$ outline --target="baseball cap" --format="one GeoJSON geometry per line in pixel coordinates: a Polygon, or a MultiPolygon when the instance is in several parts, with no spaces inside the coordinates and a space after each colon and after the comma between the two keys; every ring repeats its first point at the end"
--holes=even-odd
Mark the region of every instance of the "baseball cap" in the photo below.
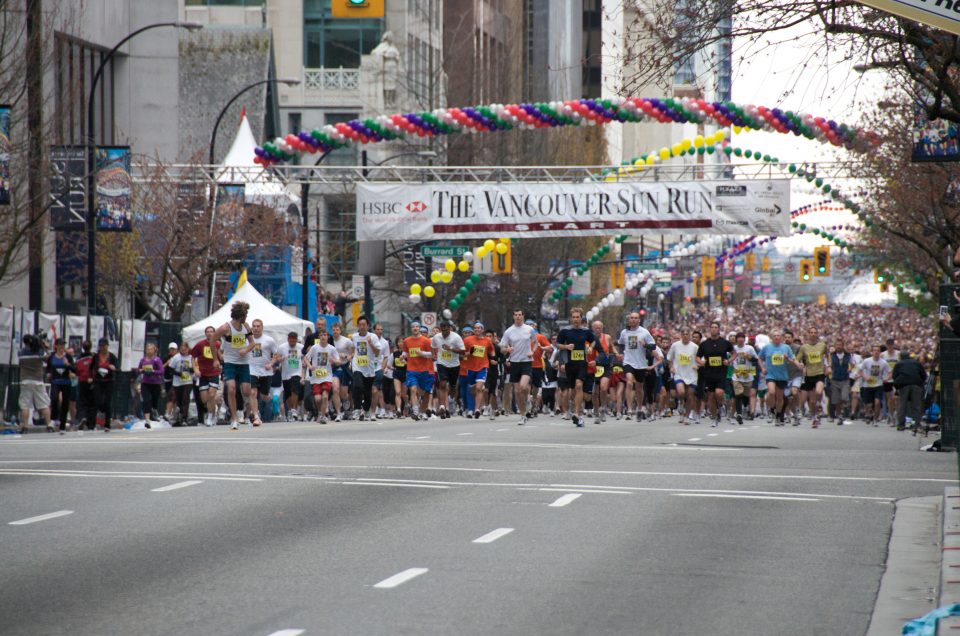
{"type": "Polygon", "coordinates": [[[175,342],[170,342],[168,346],[168,349],[175,348],[179,348],[178,344],[175,342]]]}

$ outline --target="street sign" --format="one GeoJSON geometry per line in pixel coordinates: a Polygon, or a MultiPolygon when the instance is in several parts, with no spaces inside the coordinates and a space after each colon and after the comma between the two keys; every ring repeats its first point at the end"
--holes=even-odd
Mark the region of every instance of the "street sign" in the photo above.
{"type": "Polygon", "coordinates": [[[437,312],[422,312],[420,316],[420,322],[421,326],[426,328],[431,329],[437,325],[437,312]]]}
{"type": "Polygon", "coordinates": [[[665,270],[667,267],[666,263],[660,262],[635,262],[628,260],[626,263],[629,268],[641,271],[658,270],[665,270]]]}
{"type": "Polygon", "coordinates": [[[669,289],[673,286],[672,280],[657,280],[654,284],[654,289],[669,289]]]}
{"type": "Polygon", "coordinates": [[[469,250],[468,246],[435,246],[425,245],[420,247],[420,253],[422,257],[443,258],[459,258],[469,250]]]}
{"type": "Polygon", "coordinates": [[[363,298],[365,290],[364,281],[364,277],[357,275],[352,276],[350,295],[352,298],[359,299],[363,298]]]}

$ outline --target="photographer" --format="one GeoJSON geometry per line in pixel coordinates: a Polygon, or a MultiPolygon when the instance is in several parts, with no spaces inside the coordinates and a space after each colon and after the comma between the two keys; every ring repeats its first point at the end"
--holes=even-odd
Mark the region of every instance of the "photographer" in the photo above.
{"type": "Polygon", "coordinates": [[[19,431],[22,434],[27,432],[27,427],[30,420],[30,410],[34,409],[40,413],[43,418],[48,431],[52,431],[50,407],[50,398],[44,386],[44,358],[45,350],[42,342],[36,335],[23,335],[22,342],[22,347],[19,353],[20,383],[19,405],[21,412],[21,423],[19,431]]]}

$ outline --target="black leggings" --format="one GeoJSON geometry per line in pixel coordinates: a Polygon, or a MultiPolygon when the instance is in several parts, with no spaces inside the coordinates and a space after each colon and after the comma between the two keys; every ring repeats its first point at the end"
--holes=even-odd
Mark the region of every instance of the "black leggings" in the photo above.
{"type": "Polygon", "coordinates": [[[150,417],[152,413],[158,410],[160,403],[161,391],[162,385],[158,384],[151,384],[141,383],[141,389],[142,405],[145,418],[150,417]]]}
{"type": "Polygon", "coordinates": [[[95,426],[97,410],[97,405],[94,385],[87,382],[81,382],[78,388],[79,405],[78,406],[78,418],[85,421],[85,426],[91,430],[95,426]]]}
{"type": "MultiPolygon", "coordinates": [[[[94,399],[97,411],[102,412],[104,416],[104,426],[109,428],[112,417],[112,401],[114,389],[114,382],[112,381],[104,381],[94,382],[94,399]]],[[[88,423],[91,427],[95,423],[88,423]]]]}
{"type": "Polygon", "coordinates": [[[370,410],[372,401],[372,391],[375,377],[367,377],[359,372],[354,372],[353,376],[352,389],[353,403],[354,407],[366,412],[370,410]]]}
{"type": "Polygon", "coordinates": [[[53,419],[59,421],[60,430],[65,430],[69,415],[69,411],[71,384],[51,384],[51,412],[53,419]]]}
{"type": "Polygon", "coordinates": [[[185,425],[189,412],[189,406],[193,392],[193,383],[188,385],[178,386],[174,387],[175,403],[180,408],[179,420],[176,425],[185,425]]]}

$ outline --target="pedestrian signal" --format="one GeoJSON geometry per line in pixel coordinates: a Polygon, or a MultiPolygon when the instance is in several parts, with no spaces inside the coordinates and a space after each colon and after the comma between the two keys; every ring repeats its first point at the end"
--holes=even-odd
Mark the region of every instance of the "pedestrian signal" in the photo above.
{"type": "Polygon", "coordinates": [[[511,262],[513,241],[507,244],[501,243],[507,248],[502,254],[498,250],[494,250],[491,252],[492,260],[492,271],[495,273],[511,273],[511,262]]]}
{"type": "Polygon", "coordinates": [[[748,252],[745,257],[745,264],[744,269],[747,271],[753,271],[755,267],[755,254],[752,252],[748,252]]]}

